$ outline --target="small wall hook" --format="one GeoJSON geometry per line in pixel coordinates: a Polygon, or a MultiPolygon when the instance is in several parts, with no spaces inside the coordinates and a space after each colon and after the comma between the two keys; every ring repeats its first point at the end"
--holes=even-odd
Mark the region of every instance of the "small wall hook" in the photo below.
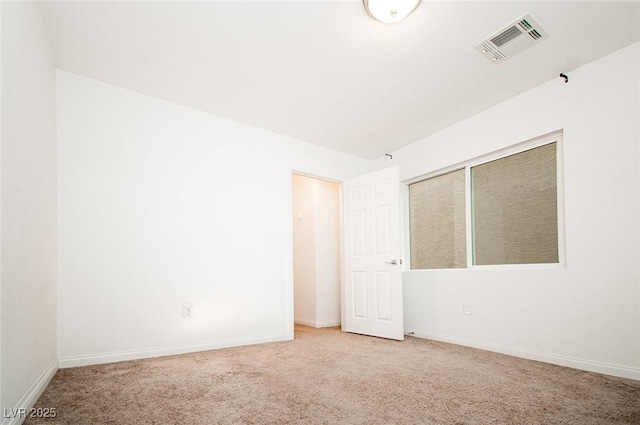
{"type": "Polygon", "coordinates": [[[569,79],[569,77],[564,73],[560,73],[559,75],[560,77],[565,79],[565,83],[568,83],[569,79]]]}
{"type": "Polygon", "coordinates": [[[391,159],[393,159],[393,158],[392,154],[386,153],[385,152],[385,156],[387,156],[391,159]]]}

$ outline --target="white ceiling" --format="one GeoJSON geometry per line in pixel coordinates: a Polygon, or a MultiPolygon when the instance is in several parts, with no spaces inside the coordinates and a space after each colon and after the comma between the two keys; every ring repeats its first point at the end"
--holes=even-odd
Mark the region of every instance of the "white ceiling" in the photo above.
{"type": "Polygon", "coordinates": [[[45,15],[59,68],[162,99],[185,105],[295,138],[371,159],[406,145],[538,85],[589,62],[639,40],[640,36],[640,2],[569,2],[423,1],[419,8],[403,22],[393,25],[380,24],[367,16],[360,1],[174,2],[46,2],[45,15]],[[501,64],[493,64],[473,49],[474,45],[526,13],[530,13],[549,33],[548,39],[501,64]]]}

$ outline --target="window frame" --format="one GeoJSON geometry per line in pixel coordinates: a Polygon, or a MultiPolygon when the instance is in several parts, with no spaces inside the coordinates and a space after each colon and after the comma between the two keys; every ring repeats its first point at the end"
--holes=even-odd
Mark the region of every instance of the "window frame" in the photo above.
{"type": "Polygon", "coordinates": [[[455,271],[478,270],[533,270],[566,269],[564,190],[564,161],[563,130],[559,130],[476,157],[402,181],[402,197],[401,216],[403,221],[404,235],[403,248],[406,260],[404,270],[411,272],[455,271]],[[471,168],[539,147],[556,142],[556,168],[558,248],[558,263],[552,263],[480,265],[473,264],[474,252],[472,202],[471,168]],[[411,233],[409,215],[409,185],[424,180],[462,169],[465,169],[465,219],[466,251],[467,263],[465,268],[411,269],[411,254],[410,247],[411,233]]]}

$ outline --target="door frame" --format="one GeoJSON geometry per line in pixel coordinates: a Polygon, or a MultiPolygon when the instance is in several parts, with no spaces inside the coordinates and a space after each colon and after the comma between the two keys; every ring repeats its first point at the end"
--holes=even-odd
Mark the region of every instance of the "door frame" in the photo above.
{"type": "Polygon", "coordinates": [[[294,307],[294,270],[293,257],[294,253],[293,238],[293,175],[296,174],[302,176],[334,183],[338,184],[339,198],[339,204],[338,208],[339,220],[339,244],[340,296],[340,314],[341,330],[345,331],[344,275],[344,219],[343,180],[339,178],[329,176],[303,170],[299,168],[290,168],[288,178],[288,212],[289,222],[286,235],[288,247],[287,252],[287,279],[289,283],[287,292],[288,306],[287,333],[290,340],[294,339],[294,322],[295,318],[294,307]]]}

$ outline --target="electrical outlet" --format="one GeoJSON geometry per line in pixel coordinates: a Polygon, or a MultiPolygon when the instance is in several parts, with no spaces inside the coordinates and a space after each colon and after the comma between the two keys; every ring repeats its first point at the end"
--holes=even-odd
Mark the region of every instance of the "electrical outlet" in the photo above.
{"type": "Polygon", "coordinates": [[[188,319],[192,317],[193,315],[193,304],[191,303],[186,303],[184,304],[183,305],[183,317],[184,319],[188,319]]]}
{"type": "Polygon", "coordinates": [[[464,302],[463,305],[463,314],[467,315],[471,315],[472,313],[472,303],[468,302],[464,302]]]}

